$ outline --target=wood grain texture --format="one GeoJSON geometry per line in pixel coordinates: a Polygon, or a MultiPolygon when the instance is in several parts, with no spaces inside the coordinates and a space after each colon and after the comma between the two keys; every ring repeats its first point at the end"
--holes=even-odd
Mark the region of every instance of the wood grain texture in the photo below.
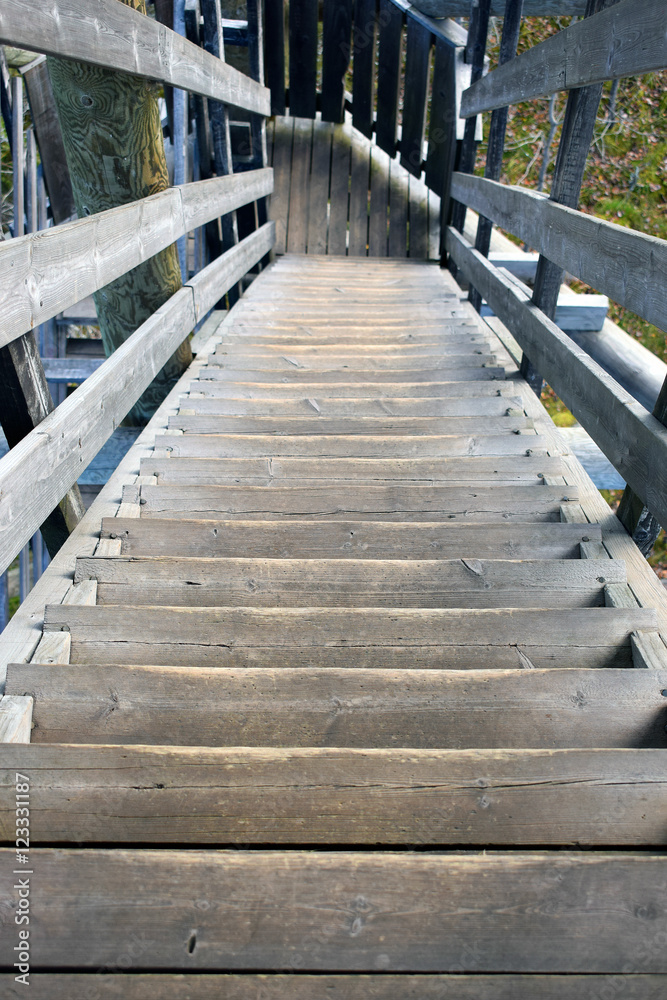
{"type": "Polygon", "coordinates": [[[316,115],[317,59],[318,33],[318,8],[309,0],[290,0],[289,9],[289,103],[291,116],[314,119],[316,115]]]}
{"type": "Polygon", "coordinates": [[[38,0],[6,0],[0,13],[0,41],[52,55],[77,60],[85,51],[87,63],[161,82],[250,111],[265,115],[270,114],[270,94],[267,89],[161,24],[132,9],[124,9],[114,0],[98,0],[93,11],[84,0],[63,0],[47,7],[38,0]]]}
{"type": "MultiPolygon", "coordinates": [[[[271,974],[131,974],[97,973],[91,974],[32,973],[30,979],[32,1000],[71,1000],[75,990],[102,989],[106,997],[125,1000],[181,1000],[185,994],[192,1000],[218,1000],[222,994],[227,1000],[256,1000],[264,989],[276,1000],[397,1000],[439,1000],[450,993],[460,1000],[580,1000],[588,989],[599,992],[609,984],[609,975],[453,974],[396,975],[386,974],[345,975],[271,974]]],[[[663,975],[615,974],[614,981],[619,1000],[663,1000],[665,980],[663,975]]],[[[21,988],[9,974],[0,974],[0,983],[11,1000],[22,997],[21,988]]]]}
{"type": "Polygon", "coordinates": [[[320,667],[305,659],[301,667],[248,664],[233,667],[205,666],[201,657],[190,657],[187,666],[119,665],[110,658],[58,667],[29,664],[9,665],[6,686],[10,694],[34,698],[32,743],[141,744],[206,747],[305,747],[447,749],[613,749],[666,748],[664,725],[665,671],[614,669],[524,669],[516,652],[513,668],[462,670],[387,668],[386,663],[368,669],[350,655],[345,666],[320,667]]]}
{"type": "Polygon", "coordinates": [[[378,21],[379,25],[379,45],[377,67],[377,97],[376,134],[377,144],[393,158],[396,148],[398,101],[401,73],[403,14],[390,0],[380,0],[378,21]]]}
{"type": "Polygon", "coordinates": [[[6,841],[15,822],[14,770],[31,775],[31,839],[35,847],[53,843],[235,844],[462,845],[662,847],[667,841],[667,750],[464,751],[303,749],[299,750],[71,746],[37,744],[19,749],[4,748],[0,787],[0,836],[6,841]]]}
{"type": "Polygon", "coordinates": [[[316,591],[319,606],[344,607],[533,607],[548,604],[553,607],[600,606],[605,603],[603,587],[625,582],[624,564],[611,560],[530,560],[522,561],[466,559],[450,560],[337,560],[146,557],[101,558],[97,556],[78,559],[74,579],[97,581],[97,604],[137,604],[183,606],[307,606],[316,591]]]}
{"type": "Polygon", "coordinates": [[[447,247],[503,321],[513,329],[536,368],[548,381],[625,479],[659,520],[667,520],[667,429],[624,390],[598,365],[519,291],[517,286],[468,245],[464,239],[450,228],[447,237],[447,247]]]}
{"type": "MultiPolygon", "coordinates": [[[[33,701],[30,697],[4,696],[0,698],[0,744],[29,744],[32,720],[32,713],[33,701]]],[[[17,818],[14,812],[13,819],[17,818]]]]}
{"type": "Polygon", "coordinates": [[[653,0],[622,0],[618,4],[571,25],[502,66],[478,81],[464,93],[461,105],[461,116],[468,118],[482,112],[551,94],[556,91],[576,88],[626,76],[639,75],[663,68],[667,63],[667,37],[664,7],[653,0]]]}
{"type": "Polygon", "coordinates": [[[400,149],[401,153],[400,164],[416,177],[421,177],[427,105],[427,91],[429,72],[431,41],[431,33],[414,19],[408,18],[406,44],[405,91],[402,119],[402,129],[400,149]]]}
{"type": "Polygon", "coordinates": [[[657,620],[654,609],[588,608],[577,610],[354,609],[342,608],[170,608],[113,606],[77,607],[46,605],[44,630],[60,631],[66,625],[72,636],[71,663],[116,662],[158,663],[181,665],[195,661],[218,666],[240,666],[257,661],[264,666],[357,664],[469,669],[525,667],[623,667],[630,664],[630,634],[636,630],[656,630],[657,620]]]}
{"type": "Polygon", "coordinates": [[[344,79],[350,65],[352,26],[353,0],[328,0],[323,9],[323,23],[322,46],[323,53],[321,99],[321,121],[339,123],[343,121],[344,101],[344,79]]]}

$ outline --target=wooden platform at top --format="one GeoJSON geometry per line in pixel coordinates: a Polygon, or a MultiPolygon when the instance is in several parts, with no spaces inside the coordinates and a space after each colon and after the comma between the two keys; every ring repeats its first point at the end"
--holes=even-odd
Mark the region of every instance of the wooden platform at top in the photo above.
{"type": "Polygon", "coordinates": [[[276,252],[405,258],[419,260],[440,258],[440,199],[394,159],[352,127],[350,123],[335,125],[317,120],[286,117],[276,119],[267,125],[268,162],[273,166],[275,187],[271,200],[271,216],[276,222],[276,252]]]}
{"type": "MultiPolygon", "coordinates": [[[[5,693],[34,701],[32,742],[3,747],[0,793],[0,915],[16,909],[16,773],[28,775],[30,794],[30,996],[43,1000],[79,998],[277,1000],[583,1000],[587,997],[659,1000],[667,987],[667,700],[667,596],[494,336],[439,267],[416,261],[285,255],[259,276],[156,416],[40,582],[3,642],[13,650],[5,693]]],[[[0,943],[1,996],[23,996],[14,981],[15,933],[3,933],[0,943]]]]}

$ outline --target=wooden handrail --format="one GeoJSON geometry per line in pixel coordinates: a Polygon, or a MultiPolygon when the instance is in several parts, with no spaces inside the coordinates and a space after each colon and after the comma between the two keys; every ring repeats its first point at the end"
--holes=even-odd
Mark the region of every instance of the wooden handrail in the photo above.
{"type": "Polygon", "coordinates": [[[446,235],[446,247],[456,263],[479,290],[558,395],[628,483],[662,524],[667,523],[667,429],[536,307],[518,285],[471,246],[459,232],[449,226],[446,235]]]}
{"type": "Polygon", "coordinates": [[[41,231],[0,244],[0,264],[4,277],[0,290],[0,311],[3,321],[0,331],[0,347],[8,343],[104,286],[173,243],[178,238],[217,217],[270,194],[273,188],[272,168],[263,169],[194,182],[67,224],[41,231]]]}
{"type": "Polygon", "coordinates": [[[460,116],[467,118],[502,107],[549,95],[557,91],[568,90],[627,76],[644,74],[667,66],[667,7],[663,0],[623,0],[619,3],[566,28],[480,79],[463,94],[460,116]]]}
{"type": "Polygon", "coordinates": [[[655,325],[667,331],[667,241],[557,204],[538,192],[507,185],[472,175],[456,173],[452,177],[452,196],[480,213],[513,234],[569,272],[655,325]]]}
{"type": "Polygon", "coordinates": [[[114,0],[17,0],[2,0],[0,7],[0,42],[47,54],[76,60],[154,80],[249,111],[265,115],[271,114],[269,90],[164,25],[114,0]]]}
{"type": "Polygon", "coordinates": [[[275,240],[275,224],[266,224],[198,273],[159,309],[91,376],[0,461],[0,493],[3,499],[0,517],[0,572],[5,569],[86,467],[169,358],[203,315],[255,264],[269,252],[275,240]]]}

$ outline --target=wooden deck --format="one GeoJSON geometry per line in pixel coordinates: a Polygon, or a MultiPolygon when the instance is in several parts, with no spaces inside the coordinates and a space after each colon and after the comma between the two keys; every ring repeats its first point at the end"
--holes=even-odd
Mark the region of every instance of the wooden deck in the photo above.
{"type": "MultiPolygon", "coordinates": [[[[13,844],[15,771],[31,777],[31,997],[58,1000],[100,995],[132,1000],[285,998],[415,1000],[572,1000],[600,996],[660,1000],[666,985],[667,740],[665,732],[667,597],[497,340],[445,271],[423,262],[286,255],[257,279],[149,426],[31,595],[31,627],[5,637],[14,647],[5,693],[34,700],[32,743],[3,747],[2,830],[13,844]]],[[[15,908],[14,847],[0,851],[0,913],[15,908]]],[[[4,970],[12,967],[14,936],[4,934],[0,949],[4,970]]],[[[23,996],[10,971],[0,975],[2,996],[23,996]]]]}

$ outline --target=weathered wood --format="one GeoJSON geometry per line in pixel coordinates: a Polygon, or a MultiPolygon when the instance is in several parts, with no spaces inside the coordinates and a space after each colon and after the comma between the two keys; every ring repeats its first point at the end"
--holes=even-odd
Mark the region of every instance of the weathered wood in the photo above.
{"type": "Polygon", "coordinates": [[[199,844],[286,844],[511,845],[661,846],[665,844],[667,750],[490,751],[189,749],[88,747],[35,745],[19,750],[3,749],[7,785],[0,785],[0,802],[7,796],[5,810],[0,805],[0,826],[13,826],[11,771],[22,770],[31,775],[31,840],[35,847],[53,842],[199,844]]]}
{"type": "MultiPolygon", "coordinates": [[[[127,974],[102,973],[86,974],[30,973],[31,1000],[71,1000],[74,990],[101,989],[110,1000],[181,1000],[184,989],[192,1000],[217,1000],[222,995],[228,1000],[255,1000],[262,990],[269,989],[276,1000],[379,1000],[438,1000],[455,990],[457,1000],[580,1000],[586,989],[599,992],[609,985],[609,975],[495,975],[473,974],[437,975],[378,974],[356,975],[232,974],[127,974]]],[[[621,1000],[663,1000],[664,977],[660,975],[630,974],[614,975],[614,985],[621,1000]]],[[[11,1000],[24,996],[11,974],[0,974],[0,983],[11,1000]]]]}
{"type": "Polygon", "coordinates": [[[571,25],[520,55],[516,60],[499,67],[464,92],[460,114],[466,118],[482,112],[548,95],[560,90],[571,89],[632,75],[639,75],[663,68],[667,63],[664,11],[656,0],[622,0],[617,5],[571,25]]]}
{"type": "Polygon", "coordinates": [[[368,138],[372,139],[374,122],[374,89],[377,28],[377,7],[376,0],[355,0],[353,31],[353,98],[352,105],[353,127],[368,138]]]}
{"type": "Polygon", "coordinates": [[[289,9],[289,107],[291,116],[314,119],[316,115],[316,104],[318,21],[318,8],[309,0],[290,0],[289,9]]]}
{"type": "MultiPolygon", "coordinates": [[[[0,744],[29,744],[32,722],[32,713],[33,701],[31,697],[3,696],[0,700],[0,744]]],[[[3,760],[7,751],[3,750],[3,760]]],[[[16,820],[15,812],[11,819],[16,820]]],[[[12,789],[15,793],[15,785],[12,789]]],[[[10,825],[6,823],[8,830],[10,825]]]]}
{"type": "Polygon", "coordinates": [[[346,560],[280,560],[188,558],[100,558],[96,556],[77,560],[76,581],[96,580],[98,604],[136,604],[182,606],[307,606],[316,591],[318,606],[383,607],[524,607],[548,604],[553,607],[601,606],[604,602],[603,587],[626,581],[623,564],[612,560],[519,561],[466,559],[454,560],[346,560]]]}
{"type": "Polygon", "coordinates": [[[430,353],[393,354],[384,352],[378,356],[362,354],[358,355],[342,351],[336,356],[298,353],[268,354],[250,353],[246,351],[240,354],[225,355],[223,347],[209,359],[210,371],[218,368],[230,373],[248,368],[281,376],[285,376],[295,370],[301,375],[307,374],[318,379],[322,372],[352,375],[359,370],[366,371],[372,367],[377,371],[387,374],[397,369],[401,371],[428,372],[446,364],[455,375],[458,368],[471,369],[494,365],[496,361],[495,356],[485,351],[483,345],[474,350],[467,349],[465,345],[454,345],[449,351],[445,349],[436,353],[433,347],[426,348],[430,353]]]}
{"type": "Polygon", "coordinates": [[[198,315],[207,312],[219,298],[226,282],[235,283],[265,252],[273,230],[269,224],[203,270],[142,325],[80,388],[53,412],[39,414],[39,427],[20,440],[3,460],[0,482],[4,502],[0,527],[0,564],[6,566],[40,525],[47,513],[55,507],[118,424],[173,351],[196,323],[198,315]]]}
{"type": "Polygon", "coordinates": [[[377,144],[393,158],[396,148],[398,100],[401,72],[403,13],[389,0],[380,0],[379,9],[379,43],[377,77],[377,99],[376,132],[377,144]]]}
{"type": "Polygon", "coordinates": [[[5,344],[96,291],[173,243],[178,237],[235,207],[270,193],[272,188],[272,172],[266,169],[184,185],[181,189],[170,188],[158,194],[80,220],[3,243],[0,249],[0,263],[12,277],[0,290],[0,307],[4,313],[0,344],[5,344]]]}
{"type": "Polygon", "coordinates": [[[331,153],[333,129],[331,124],[320,121],[313,122],[311,171],[309,180],[308,199],[307,247],[310,254],[325,254],[327,247],[328,211],[331,153]]]}
{"type": "Polygon", "coordinates": [[[275,188],[270,203],[270,215],[276,226],[276,253],[282,254],[286,253],[287,239],[287,229],[290,188],[290,179],[294,122],[292,118],[276,121],[275,126],[272,161],[275,179],[275,188]]]}
{"type": "Polygon", "coordinates": [[[377,146],[372,146],[370,152],[370,194],[368,248],[369,256],[376,256],[385,257],[388,251],[389,199],[390,160],[386,153],[377,146]]]}
{"type": "Polygon", "coordinates": [[[282,420],[295,417],[348,418],[358,419],[382,417],[389,420],[395,417],[455,417],[523,415],[519,398],[499,395],[415,399],[403,398],[359,398],[353,399],[297,396],[280,400],[257,398],[251,399],[218,397],[208,394],[202,397],[190,395],[183,397],[183,404],[196,414],[232,416],[278,417],[282,420]]]}
{"type": "Polygon", "coordinates": [[[285,114],[285,44],[284,37],[285,29],[284,0],[265,0],[264,7],[265,66],[266,84],[271,92],[271,106],[270,113],[277,116],[285,114]]]}
{"type": "Polygon", "coordinates": [[[0,41],[25,47],[54,56],[76,60],[85,52],[87,62],[92,65],[168,84],[244,109],[266,115],[270,114],[270,95],[268,90],[159,23],[133,10],[122,10],[116,0],[98,0],[93,11],[84,0],[70,0],[67,4],[60,2],[47,7],[37,0],[5,0],[0,15],[0,41]]]}
{"type": "Polygon", "coordinates": [[[577,491],[562,487],[500,486],[463,488],[453,486],[409,487],[313,487],[303,488],[213,486],[160,486],[125,487],[123,498],[133,502],[135,496],[140,497],[141,517],[172,518],[179,515],[183,518],[267,519],[296,518],[391,521],[476,521],[559,521],[562,500],[578,500],[577,491]]]}
{"type": "Polygon", "coordinates": [[[540,251],[552,261],[646,319],[664,328],[667,324],[666,296],[659,294],[667,264],[667,241],[603,220],[556,203],[535,192],[473,176],[455,173],[452,180],[454,194],[473,208],[540,251]]]}
{"type": "Polygon", "coordinates": [[[367,256],[368,249],[370,170],[370,145],[363,137],[356,135],[353,131],[351,141],[349,216],[348,251],[349,256],[367,256]]]}
{"type": "Polygon", "coordinates": [[[289,384],[290,389],[307,384],[346,384],[357,382],[368,384],[391,383],[390,394],[395,394],[396,387],[401,383],[435,382],[448,380],[481,381],[505,379],[505,368],[477,365],[467,367],[451,365],[447,363],[431,368],[398,368],[378,370],[372,368],[351,370],[345,369],[321,370],[303,369],[292,366],[290,370],[257,369],[249,360],[247,367],[210,367],[206,373],[207,379],[232,382],[276,383],[289,384]]]}
{"type": "Polygon", "coordinates": [[[446,42],[437,40],[435,48],[431,108],[427,156],[425,168],[425,181],[429,188],[441,197],[441,223],[449,218],[450,188],[450,178],[455,163],[457,140],[456,136],[457,118],[456,51],[446,42]]]}
{"type": "Polygon", "coordinates": [[[427,104],[427,90],[429,71],[431,36],[429,31],[413,19],[408,18],[407,25],[405,80],[405,94],[402,121],[401,149],[401,165],[416,177],[421,177],[427,104]]]}
{"type": "Polygon", "coordinates": [[[305,253],[307,246],[308,224],[308,192],[310,169],[312,138],[312,122],[307,118],[303,120],[295,117],[294,126],[290,183],[289,217],[287,239],[287,253],[305,253]]]}
{"type": "Polygon", "coordinates": [[[268,661],[265,667],[248,662],[233,669],[218,664],[204,666],[202,657],[180,667],[120,666],[107,657],[56,668],[31,664],[8,666],[7,692],[34,698],[32,743],[145,744],[184,746],[331,747],[441,749],[484,749],[651,748],[665,748],[662,687],[667,683],[666,673],[641,670],[526,669],[516,648],[512,669],[414,670],[406,660],[404,669],[387,669],[377,653],[377,669],[361,667],[357,653],[347,657],[346,662],[318,670],[316,664],[303,662],[303,669],[268,661]]]}
{"type": "Polygon", "coordinates": [[[327,0],[323,9],[323,27],[322,46],[323,52],[321,102],[321,121],[339,123],[343,121],[344,101],[344,79],[349,67],[351,47],[353,0],[327,0]]]}
{"type": "Polygon", "coordinates": [[[536,667],[623,667],[630,664],[630,632],[655,629],[657,621],[654,609],[592,608],[573,610],[344,609],[206,608],[135,608],[124,606],[71,607],[64,605],[46,605],[44,630],[69,629],[72,637],[72,662],[188,664],[194,662],[220,667],[250,665],[284,667],[290,665],[339,666],[343,664],[373,666],[449,667],[463,670],[514,667],[519,664],[536,667]]]}
{"type": "Polygon", "coordinates": [[[279,422],[274,417],[189,415],[175,416],[170,419],[169,429],[181,429],[184,433],[205,434],[278,434],[282,436],[299,435],[345,434],[380,435],[463,435],[479,433],[488,436],[499,434],[518,433],[533,428],[533,423],[524,416],[476,417],[470,416],[436,417],[365,417],[358,420],[349,417],[328,419],[317,415],[314,411],[312,417],[286,417],[279,422]]]}
{"type": "MultiPolygon", "coordinates": [[[[347,399],[367,398],[384,401],[389,398],[432,400],[438,399],[473,398],[480,396],[511,397],[514,390],[511,382],[473,381],[448,381],[380,383],[366,382],[344,382],[332,383],[315,381],[298,385],[298,395],[306,398],[347,399]]],[[[231,384],[204,376],[212,374],[210,370],[203,370],[201,379],[192,385],[196,385],[196,391],[216,398],[252,398],[256,396],[269,400],[277,400],[294,397],[297,387],[286,383],[249,382],[241,380],[231,384]]]]}
{"type": "Polygon", "coordinates": [[[68,170],[63,142],[46,61],[44,58],[36,60],[21,71],[25,83],[30,105],[31,118],[35,129],[45,183],[54,220],[57,225],[74,216],[75,209],[72,188],[68,170]]]}
{"type": "Polygon", "coordinates": [[[447,238],[450,251],[497,313],[515,332],[522,346],[535,365],[625,479],[661,521],[667,522],[667,429],[617,384],[583,351],[520,293],[516,286],[499,273],[458,234],[450,229],[447,238]]]}
{"type": "MultiPolygon", "coordinates": [[[[387,955],[386,970],[445,971],[460,967],[471,938],[478,945],[472,958],[464,958],[464,968],[506,970],[616,973],[636,965],[635,954],[646,947],[645,920],[635,915],[636,899],[654,915],[653,934],[664,934],[662,899],[663,858],[659,855],[618,853],[610,856],[571,852],[556,860],[548,853],[518,853],[512,857],[456,854],[438,856],[403,854],[373,856],[366,853],[175,852],[34,849],[30,855],[42,876],[31,884],[31,943],[34,967],[99,969],[113,964],[130,941],[143,943],[132,950],[133,968],[258,970],[288,968],[362,971],[373,969],[379,954],[387,955]],[[83,897],[87,900],[86,923],[73,932],[68,918],[83,897]],[[597,900],[598,932],[590,936],[590,899],[597,900]],[[214,905],[198,908],[193,930],[192,900],[209,901],[213,895],[214,905]],[[410,912],[410,926],[395,918],[397,909],[410,912]],[[87,932],[103,923],[108,927],[105,936],[87,932]],[[143,886],[140,908],[136,904],[136,886],[143,886]],[[188,891],[174,894],[185,878],[188,891]],[[107,922],[110,907],[118,920],[107,922]],[[462,924],[459,913],[471,914],[462,924]]],[[[14,897],[10,850],[3,850],[2,903],[9,906],[14,897]]],[[[665,973],[664,952],[653,949],[641,962],[641,971],[665,973]]],[[[15,958],[8,935],[0,946],[3,964],[15,958]]]]}
{"type": "Polygon", "coordinates": [[[407,257],[408,245],[409,179],[395,159],[390,161],[389,219],[389,240],[388,251],[390,257],[407,257]]]}

